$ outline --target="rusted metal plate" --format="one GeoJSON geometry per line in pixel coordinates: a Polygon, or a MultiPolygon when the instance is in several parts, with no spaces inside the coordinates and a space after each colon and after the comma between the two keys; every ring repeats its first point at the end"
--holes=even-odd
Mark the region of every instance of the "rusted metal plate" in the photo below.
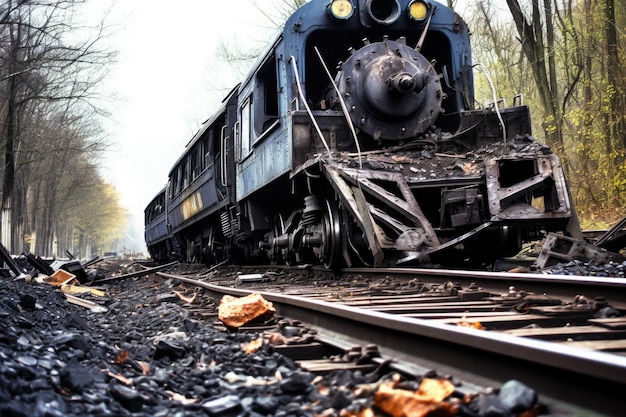
{"type": "Polygon", "coordinates": [[[561,263],[565,263],[575,261],[587,262],[592,261],[600,263],[619,262],[626,260],[626,257],[616,253],[608,251],[605,249],[570,237],[559,235],[554,233],[550,233],[547,238],[535,263],[536,268],[543,269],[561,263]]]}

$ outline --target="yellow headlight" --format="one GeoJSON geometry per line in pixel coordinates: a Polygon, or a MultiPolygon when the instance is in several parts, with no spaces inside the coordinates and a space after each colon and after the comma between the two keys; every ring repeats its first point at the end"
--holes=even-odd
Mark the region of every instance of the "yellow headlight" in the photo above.
{"type": "Polygon", "coordinates": [[[419,0],[417,1],[413,1],[409,6],[409,16],[413,19],[417,21],[421,21],[425,19],[428,15],[429,4],[424,1],[419,0]]]}
{"type": "Polygon", "coordinates": [[[333,0],[329,6],[329,10],[332,16],[338,19],[347,19],[352,16],[354,9],[352,4],[350,0],[333,0]]]}

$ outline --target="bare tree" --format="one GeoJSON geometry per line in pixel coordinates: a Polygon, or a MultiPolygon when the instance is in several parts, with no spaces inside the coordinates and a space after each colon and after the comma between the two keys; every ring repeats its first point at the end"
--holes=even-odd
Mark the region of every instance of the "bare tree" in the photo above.
{"type": "Polygon", "coordinates": [[[517,29],[523,52],[531,67],[532,72],[545,115],[543,126],[547,144],[558,152],[562,152],[564,148],[562,132],[562,113],[559,103],[559,87],[557,83],[555,59],[554,55],[555,41],[553,28],[554,24],[552,4],[552,0],[543,0],[542,4],[537,0],[532,0],[531,9],[529,18],[525,13],[518,0],[506,0],[517,29]]]}
{"type": "MultiPolygon", "coordinates": [[[[4,122],[0,131],[4,144],[5,163],[3,168],[1,217],[2,241],[9,249],[16,249],[25,231],[24,226],[29,185],[24,183],[16,190],[16,171],[20,166],[25,170],[34,154],[32,150],[43,143],[55,143],[63,147],[63,141],[57,142],[52,129],[42,130],[35,127],[34,122],[49,128],[50,116],[56,114],[65,114],[66,122],[73,123],[85,116],[85,111],[98,112],[98,108],[93,103],[95,87],[105,74],[106,64],[113,57],[112,53],[98,47],[98,41],[102,39],[104,25],[92,37],[80,39],[74,36],[79,27],[72,25],[73,11],[83,2],[68,0],[9,0],[0,5],[0,35],[3,41],[0,45],[0,99],[3,111],[1,115],[4,122]],[[20,162],[19,150],[24,150],[25,159],[20,162]],[[39,141],[37,133],[43,136],[39,141]],[[74,35],[73,42],[68,41],[74,35]]],[[[26,175],[32,182],[37,182],[36,176],[48,179],[45,172],[38,172],[31,169],[26,175]]],[[[75,148],[87,149],[92,145],[85,141],[75,148]]],[[[86,123],[82,121],[80,126],[85,127],[86,123]]],[[[39,190],[45,188],[38,183],[39,190]]],[[[59,155],[45,155],[51,157],[59,155]]]]}

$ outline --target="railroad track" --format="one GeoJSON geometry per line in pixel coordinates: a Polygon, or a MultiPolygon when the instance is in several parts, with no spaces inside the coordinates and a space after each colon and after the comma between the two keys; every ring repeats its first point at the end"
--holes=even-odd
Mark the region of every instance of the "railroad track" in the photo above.
{"type": "Polygon", "coordinates": [[[537,390],[552,412],[564,415],[620,415],[623,410],[622,394],[626,386],[626,280],[622,279],[413,269],[354,269],[343,271],[342,279],[328,280],[315,271],[300,271],[299,285],[276,278],[292,271],[273,268],[271,271],[234,275],[230,279],[159,273],[163,277],[174,278],[203,288],[216,298],[226,295],[243,296],[253,292],[260,293],[275,305],[280,315],[304,323],[317,331],[320,338],[347,349],[355,345],[376,345],[383,358],[393,358],[397,367],[421,375],[434,371],[441,375],[450,375],[466,384],[483,387],[498,386],[511,379],[518,379],[537,390]],[[620,317],[594,318],[600,308],[613,308],[620,317]]]}

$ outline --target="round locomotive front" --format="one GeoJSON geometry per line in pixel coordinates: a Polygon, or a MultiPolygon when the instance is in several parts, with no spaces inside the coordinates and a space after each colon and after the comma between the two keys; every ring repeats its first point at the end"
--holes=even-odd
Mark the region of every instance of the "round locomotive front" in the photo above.
{"type": "Polygon", "coordinates": [[[406,45],[403,39],[397,41],[387,40],[369,44],[354,52],[343,65],[337,77],[337,85],[349,111],[352,123],[363,132],[375,139],[404,140],[418,136],[431,127],[440,112],[443,95],[439,76],[429,61],[416,50],[406,45]]]}

